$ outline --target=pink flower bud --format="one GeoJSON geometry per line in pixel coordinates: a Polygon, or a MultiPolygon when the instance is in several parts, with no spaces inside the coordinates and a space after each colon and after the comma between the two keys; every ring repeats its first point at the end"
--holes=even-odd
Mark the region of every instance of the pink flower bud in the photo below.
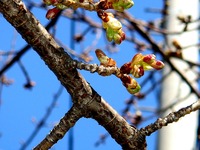
{"type": "Polygon", "coordinates": [[[152,54],[148,55],[147,55],[143,57],[143,61],[153,68],[157,70],[162,69],[164,67],[164,63],[162,61],[156,60],[156,56],[152,54]]]}
{"type": "Polygon", "coordinates": [[[144,71],[154,69],[158,70],[163,68],[164,67],[164,63],[161,61],[154,59],[156,58],[155,55],[151,54],[147,55],[143,55],[140,53],[137,54],[133,57],[131,62],[126,63],[120,68],[120,72],[123,74],[131,74],[136,78],[138,78],[144,75],[144,71]]]}
{"type": "Polygon", "coordinates": [[[144,62],[148,63],[148,64],[153,62],[154,60],[155,62],[155,55],[151,54],[144,56],[143,59],[144,62]]]}

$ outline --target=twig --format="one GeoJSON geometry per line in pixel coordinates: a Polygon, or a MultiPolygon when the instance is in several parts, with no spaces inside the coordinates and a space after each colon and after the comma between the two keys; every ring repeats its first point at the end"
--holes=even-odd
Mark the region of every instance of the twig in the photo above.
{"type": "Polygon", "coordinates": [[[30,88],[34,85],[32,83],[31,85],[31,80],[29,75],[25,67],[21,61],[19,60],[18,59],[18,63],[26,79],[26,84],[23,86],[26,88],[30,88]]]}
{"type": "Polygon", "coordinates": [[[91,71],[89,72],[94,73],[96,72],[100,75],[107,75],[107,76],[112,74],[117,76],[118,75],[120,71],[119,72],[119,68],[115,67],[105,67],[102,65],[98,66],[100,65],[94,64],[89,64],[81,62],[75,61],[77,60],[73,60],[71,61],[66,65],[69,67],[76,68],[82,70],[91,71]]]}
{"type": "Polygon", "coordinates": [[[149,125],[145,127],[140,129],[141,134],[143,134],[145,136],[150,136],[151,134],[159,129],[163,128],[162,127],[166,126],[171,123],[177,122],[180,118],[185,116],[186,115],[199,109],[200,109],[200,100],[199,100],[194,103],[184,108],[182,108],[179,110],[175,112],[173,112],[166,116],[167,117],[157,119],[157,121],[152,124],[149,125]]]}

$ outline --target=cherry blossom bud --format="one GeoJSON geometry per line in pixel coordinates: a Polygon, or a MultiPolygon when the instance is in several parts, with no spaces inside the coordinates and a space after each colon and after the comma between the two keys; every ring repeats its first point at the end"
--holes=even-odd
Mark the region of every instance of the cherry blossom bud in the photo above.
{"type": "Polygon", "coordinates": [[[110,9],[114,9],[114,10],[122,12],[126,9],[127,9],[131,8],[134,4],[135,3],[131,0],[101,0],[98,6],[100,10],[101,9],[105,10],[110,9]]]}
{"type": "Polygon", "coordinates": [[[143,57],[143,62],[147,63],[145,64],[144,65],[145,70],[147,70],[151,69],[151,67],[157,70],[159,70],[163,68],[164,67],[164,63],[161,61],[154,59],[157,57],[155,55],[152,54],[148,55],[147,55],[143,57]]]}
{"type": "Polygon", "coordinates": [[[131,70],[131,62],[127,62],[129,63],[125,63],[120,69],[120,72],[123,74],[130,74],[131,70]]]}
{"type": "Polygon", "coordinates": [[[115,18],[114,17],[112,13],[107,13],[101,10],[98,11],[98,15],[102,20],[103,28],[105,28],[106,32],[106,34],[108,41],[112,41],[113,40],[116,44],[120,44],[125,38],[125,34],[122,30],[122,26],[120,22],[115,18]]]}
{"type": "Polygon", "coordinates": [[[126,88],[129,93],[131,94],[135,94],[139,92],[141,88],[140,86],[135,79],[132,78],[128,75],[124,74],[124,75],[120,77],[121,80],[123,84],[126,88]]]}
{"type": "Polygon", "coordinates": [[[108,1],[112,3],[113,10],[114,9],[118,11],[122,12],[126,9],[127,9],[131,8],[134,4],[135,3],[131,0],[110,0],[108,1]]]}
{"type": "Polygon", "coordinates": [[[131,70],[130,72],[135,78],[139,78],[144,75],[144,70],[143,66],[140,66],[134,65],[131,70]]]}
{"type": "Polygon", "coordinates": [[[98,48],[95,52],[98,59],[99,59],[100,63],[100,65],[102,65],[106,67],[112,67],[116,66],[116,62],[111,58],[108,57],[104,52],[99,49],[98,48]]]}
{"type": "Polygon", "coordinates": [[[55,17],[61,10],[55,7],[56,8],[50,9],[49,9],[46,15],[47,20],[48,19],[52,19],[55,18],[55,17]]]}
{"type": "Polygon", "coordinates": [[[144,71],[154,69],[159,70],[163,68],[164,67],[164,63],[162,61],[156,60],[156,59],[155,55],[151,54],[145,55],[141,55],[143,54],[140,53],[136,54],[133,58],[131,62],[126,63],[120,68],[120,72],[123,74],[131,74],[135,77],[138,78],[144,75],[144,71]]]}
{"type": "Polygon", "coordinates": [[[137,64],[141,64],[142,58],[143,60],[143,55],[140,53],[137,54],[132,58],[131,63],[132,66],[137,64]]]}
{"type": "Polygon", "coordinates": [[[144,69],[141,63],[143,56],[141,53],[137,53],[139,54],[136,54],[133,58],[131,62],[125,64],[120,68],[120,72],[123,73],[127,74],[131,74],[135,77],[138,78],[144,75],[144,69]]]}

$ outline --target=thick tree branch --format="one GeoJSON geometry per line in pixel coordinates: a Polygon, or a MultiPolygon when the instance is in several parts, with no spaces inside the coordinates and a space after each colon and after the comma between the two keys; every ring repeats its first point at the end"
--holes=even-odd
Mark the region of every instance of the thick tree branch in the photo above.
{"type": "Polygon", "coordinates": [[[61,139],[68,130],[69,127],[73,126],[80,117],[91,117],[98,121],[101,125],[105,127],[111,135],[122,147],[123,149],[132,150],[145,149],[145,137],[138,135],[137,129],[132,127],[111,107],[99,96],[85,80],[77,71],[75,68],[70,68],[67,64],[71,62],[72,60],[68,54],[59,46],[51,36],[33,15],[30,11],[26,9],[25,5],[19,0],[0,0],[0,11],[7,20],[7,21],[11,23],[27,42],[27,43],[31,45],[57,77],[61,84],[65,87],[72,97],[73,103],[80,109],[71,109],[67,114],[68,118],[70,118],[69,114],[72,112],[77,113],[77,117],[73,117],[74,115],[71,116],[72,120],[61,120],[59,125],[57,125],[47,137],[43,140],[45,144],[39,145],[45,147],[44,150],[49,148],[60,139],[61,139]],[[71,125],[67,126],[67,121],[71,121],[71,125]]]}

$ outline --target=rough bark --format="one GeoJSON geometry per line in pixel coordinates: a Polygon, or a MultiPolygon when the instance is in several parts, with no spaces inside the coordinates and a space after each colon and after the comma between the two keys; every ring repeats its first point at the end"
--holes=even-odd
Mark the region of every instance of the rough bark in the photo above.
{"type": "Polygon", "coordinates": [[[101,125],[107,129],[107,130],[116,141],[116,142],[122,146],[122,149],[134,150],[141,149],[139,150],[145,149],[146,146],[145,137],[141,135],[139,131],[135,128],[131,126],[126,122],[124,118],[119,115],[114,109],[104,101],[99,94],[95,92],[92,88],[78,72],[76,68],[72,68],[66,65],[72,61],[69,55],[65,52],[63,48],[59,46],[51,36],[30,11],[26,9],[25,5],[19,0],[0,0],[0,11],[3,15],[6,20],[10,23],[33,48],[39,55],[45,63],[52,71],[57,77],[60,82],[64,86],[71,96],[73,101],[73,106],[60,123],[61,126],[57,126],[57,128],[60,128],[60,132],[52,130],[53,137],[50,134],[40,143],[36,149],[46,149],[51,148],[47,145],[51,145],[55,144],[58,140],[62,138],[67,130],[73,126],[81,117],[89,117],[94,119],[101,125]],[[46,143],[47,147],[41,148],[40,146],[45,145],[46,143]],[[72,114],[71,118],[67,115],[72,114]],[[72,123],[68,123],[67,120],[71,122],[72,123]]]}

